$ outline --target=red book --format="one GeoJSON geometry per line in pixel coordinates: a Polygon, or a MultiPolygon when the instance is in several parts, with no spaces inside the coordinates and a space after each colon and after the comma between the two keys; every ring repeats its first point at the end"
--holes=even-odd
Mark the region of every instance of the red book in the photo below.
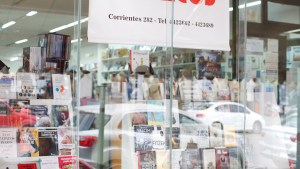
{"type": "Polygon", "coordinates": [[[228,169],[230,167],[229,164],[229,154],[228,149],[224,147],[225,148],[216,148],[216,169],[228,169]]]}
{"type": "Polygon", "coordinates": [[[29,163],[27,164],[18,164],[18,169],[37,169],[36,163],[29,163]]]}

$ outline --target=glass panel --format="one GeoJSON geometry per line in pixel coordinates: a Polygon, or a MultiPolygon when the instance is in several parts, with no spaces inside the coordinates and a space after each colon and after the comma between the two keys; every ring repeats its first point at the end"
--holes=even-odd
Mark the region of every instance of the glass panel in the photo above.
{"type": "Polygon", "coordinates": [[[268,2],[268,20],[270,21],[274,21],[278,22],[296,24],[300,24],[300,11],[299,6],[293,5],[289,5],[278,3],[268,2]]]}

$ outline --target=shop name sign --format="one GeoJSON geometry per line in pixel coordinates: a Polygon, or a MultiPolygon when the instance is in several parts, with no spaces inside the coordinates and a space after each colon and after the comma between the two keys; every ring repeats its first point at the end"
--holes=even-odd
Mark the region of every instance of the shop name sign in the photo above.
{"type": "Polygon", "coordinates": [[[89,13],[88,36],[89,42],[102,43],[130,44],[134,45],[171,46],[171,38],[173,35],[173,46],[180,48],[206,49],[215,50],[229,50],[229,0],[90,0],[89,7],[89,13]],[[174,5],[174,15],[172,15],[172,8],[174,5]]]}

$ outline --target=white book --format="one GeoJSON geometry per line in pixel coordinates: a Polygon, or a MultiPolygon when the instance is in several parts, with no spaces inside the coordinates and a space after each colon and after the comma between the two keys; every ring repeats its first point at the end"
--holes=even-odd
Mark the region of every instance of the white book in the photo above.
{"type": "Polygon", "coordinates": [[[16,99],[16,75],[12,73],[10,74],[0,74],[0,98],[3,99],[16,99]]]}
{"type": "Polygon", "coordinates": [[[216,162],[215,149],[203,149],[202,158],[203,156],[203,165],[205,169],[215,169],[216,167],[216,162]]]}
{"type": "Polygon", "coordinates": [[[35,73],[17,73],[17,98],[20,99],[36,99],[37,97],[37,77],[35,73]]]}
{"type": "Polygon", "coordinates": [[[54,169],[59,168],[58,159],[57,157],[42,157],[40,158],[41,160],[41,164],[40,162],[41,166],[41,169],[54,169]]]}
{"type": "Polygon", "coordinates": [[[0,128],[0,157],[17,157],[17,132],[16,128],[0,128]]]}
{"type": "Polygon", "coordinates": [[[68,75],[57,74],[53,74],[52,76],[53,90],[54,99],[60,99],[65,100],[72,99],[72,92],[70,80],[70,76],[68,75]]]}

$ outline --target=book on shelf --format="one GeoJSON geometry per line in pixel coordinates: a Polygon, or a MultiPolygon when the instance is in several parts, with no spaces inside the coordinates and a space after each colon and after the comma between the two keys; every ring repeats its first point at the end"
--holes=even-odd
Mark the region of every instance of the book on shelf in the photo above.
{"type": "Polygon", "coordinates": [[[18,157],[34,157],[39,156],[40,149],[38,133],[39,132],[38,128],[21,128],[18,132],[18,157]]]}
{"type": "Polygon", "coordinates": [[[243,164],[242,166],[243,161],[242,163],[242,157],[243,159],[241,152],[243,150],[236,148],[238,147],[230,147],[228,148],[229,154],[229,159],[230,165],[230,169],[242,169],[243,167],[242,168],[243,164]]]}
{"type": "Polygon", "coordinates": [[[36,99],[37,97],[37,83],[36,85],[37,79],[37,75],[34,73],[17,73],[17,99],[36,99]]]}
{"type": "Polygon", "coordinates": [[[38,155],[43,156],[55,156],[59,155],[58,146],[58,142],[57,129],[55,128],[40,128],[39,131],[38,136],[39,134],[40,154],[38,155]]]}
{"type": "MultiPolygon", "coordinates": [[[[163,125],[164,121],[164,119],[163,106],[162,108],[163,102],[160,100],[148,100],[146,101],[148,109],[147,115],[148,119],[148,125],[163,125]],[[158,106],[158,109],[161,109],[161,111],[159,111],[151,109],[153,105],[158,106]]],[[[155,109],[157,109],[156,107],[155,109]]]]}
{"type": "Polygon", "coordinates": [[[68,105],[52,105],[51,116],[52,114],[53,125],[54,127],[63,126],[68,120],[70,116],[70,114],[69,110],[68,105]]]}
{"type": "Polygon", "coordinates": [[[59,155],[75,155],[75,146],[73,132],[75,133],[75,130],[72,130],[72,128],[59,127],[57,130],[58,136],[58,143],[59,155]]]}
{"type": "Polygon", "coordinates": [[[59,165],[59,169],[76,169],[79,167],[76,167],[76,157],[74,156],[60,156],[58,157],[59,165]]]}
{"type": "Polygon", "coordinates": [[[70,75],[54,74],[52,74],[52,78],[53,92],[53,98],[56,99],[70,100],[72,99],[72,95],[70,79],[70,75]]]}
{"type": "Polygon", "coordinates": [[[43,72],[45,67],[46,59],[46,49],[41,47],[28,47],[23,49],[23,67],[26,73],[27,72],[43,72]]]}
{"type": "Polygon", "coordinates": [[[208,169],[215,169],[216,167],[216,160],[215,149],[213,148],[207,148],[203,149],[200,149],[201,152],[202,150],[202,154],[201,154],[203,162],[203,168],[208,169]]]}
{"type": "Polygon", "coordinates": [[[18,169],[37,169],[37,167],[36,163],[28,163],[24,164],[18,164],[18,169]]]}
{"type": "Polygon", "coordinates": [[[30,105],[30,110],[31,114],[37,117],[36,120],[37,118],[36,124],[35,122],[35,127],[51,127],[52,125],[52,124],[49,114],[49,109],[48,105],[30,105]]]}
{"type": "Polygon", "coordinates": [[[138,152],[138,156],[139,162],[138,161],[139,166],[138,164],[138,169],[156,169],[156,152],[154,151],[145,151],[143,152],[138,152]]]}
{"type": "Polygon", "coordinates": [[[216,148],[216,169],[229,169],[230,165],[229,164],[229,153],[227,148],[225,147],[221,148],[216,148]]]}
{"type": "Polygon", "coordinates": [[[17,157],[17,129],[15,128],[0,128],[0,157],[2,158],[13,157],[17,157]]]}
{"type": "Polygon", "coordinates": [[[164,127],[162,126],[154,126],[154,129],[152,133],[152,140],[153,146],[152,150],[161,150],[165,149],[165,134],[164,127]]]}
{"type": "Polygon", "coordinates": [[[52,78],[50,73],[42,73],[44,74],[39,74],[37,81],[37,99],[53,99],[53,93],[52,82],[52,78]]]}
{"type": "Polygon", "coordinates": [[[152,135],[154,128],[154,126],[146,126],[141,125],[139,126],[134,126],[134,133],[135,137],[134,139],[135,147],[135,151],[151,151],[153,147],[153,142],[152,135]]]}
{"type": "Polygon", "coordinates": [[[10,74],[0,74],[0,98],[3,99],[16,99],[16,75],[12,73],[10,74]]]}
{"type": "Polygon", "coordinates": [[[58,34],[48,33],[50,34],[46,34],[47,46],[47,60],[68,60],[70,59],[71,41],[71,37],[67,35],[58,34]]]}
{"type": "Polygon", "coordinates": [[[10,99],[9,102],[10,107],[15,111],[17,112],[21,112],[22,110],[27,109],[30,107],[30,100],[24,99],[10,99]]]}
{"type": "Polygon", "coordinates": [[[201,167],[201,162],[200,153],[198,149],[186,149],[186,150],[182,152],[181,167],[181,169],[193,169],[191,168],[200,169],[201,167]]]}

